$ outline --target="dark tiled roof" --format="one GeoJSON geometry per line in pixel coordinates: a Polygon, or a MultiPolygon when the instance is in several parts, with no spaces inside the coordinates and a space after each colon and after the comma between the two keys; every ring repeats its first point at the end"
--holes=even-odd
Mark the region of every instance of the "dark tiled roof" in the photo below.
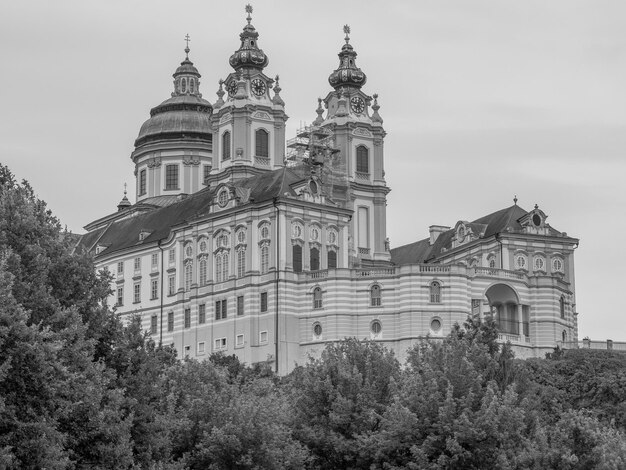
{"type": "MultiPolygon", "coordinates": [[[[172,227],[186,222],[209,213],[215,194],[215,188],[206,188],[173,203],[170,199],[167,206],[159,207],[155,204],[154,208],[147,212],[139,213],[134,216],[112,221],[106,228],[98,228],[82,236],[78,248],[91,249],[96,241],[100,244],[109,247],[101,254],[106,254],[134,246],[162,240],[168,237],[172,227]],[[141,242],[139,235],[142,231],[150,233],[141,242]]],[[[290,169],[280,169],[237,181],[232,186],[244,189],[249,196],[248,200],[243,202],[260,203],[285,194],[294,195],[289,185],[301,180],[300,176],[290,169]]]]}
{"type": "MultiPolygon", "coordinates": [[[[429,238],[396,248],[391,250],[391,258],[393,263],[398,265],[427,262],[432,261],[442,254],[446,250],[450,250],[452,243],[452,239],[455,233],[454,228],[440,234],[433,245],[431,247],[429,238]]],[[[483,238],[488,238],[498,233],[507,232],[521,232],[523,228],[518,220],[529,212],[516,205],[506,208],[482,217],[468,224],[478,236],[484,230],[483,238]]],[[[560,235],[560,232],[550,227],[550,235],[556,236],[560,235]]]]}

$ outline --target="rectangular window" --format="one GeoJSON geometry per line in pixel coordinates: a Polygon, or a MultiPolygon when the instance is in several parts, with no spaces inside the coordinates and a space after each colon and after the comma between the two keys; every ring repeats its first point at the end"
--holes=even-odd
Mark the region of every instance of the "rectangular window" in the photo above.
{"type": "Polygon", "coordinates": [[[242,334],[238,334],[236,337],[236,346],[240,347],[244,345],[244,335],[242,334]]]}
{"type": "Polygon", "coordinates": [[[223,350],[227,348],[227,339],[225,338],[216,338],[214,341],[214,349],[217,350],[223,350]]]}
{"type": "Polygon", "coordinates": [[[293,245],[292,251],[293,257],[293,271],[298,273],[302,271],[302,248],[301,246],[296,244],[297,245],[293,245]]]}
{"type": "Polygon", "coordinates": [[[168,312],[168,322],[167,326],[168,332],[172,332],[174,329],[174,312],[168,312]]]}
{"type": "Polygon", "coordinates": [[[124,291],[123,286],[121,286],[117,288],[117,301],[116,305],[119,306],[123,306],[123,301],[124,291]]]}
{"type": "Polygon", "coordinates": [[[260,295],[260,311],[263,312],[267,312],[268,306],[268,296],[267,292],[262,292],[260,295]]]}
{"type": "Polygon", "coordinates": [[[189,308],[185,308],[184,311],[184,328],[190,328],[191,324],[191,309],[189,308]]]}
{"type": "Polygon", "coordinates": [[[138,303],[141,301],[140,296],[140,283],[135,283],[133,287],[133,301],[134,303],[138,303]]]}
{"type": "Polygon", "coordinates": [[[328,268],[331,269],[337,268],[337,255],[336,251],[332,250],[328,251],[328,268]]]}
{"type": "Polygon", "coordinates": [[[358,248],[369,248],[369,212],[367,207],[358,207],[358,248]]]}
{"type": "Polygon", "coordinates": [[[157,332],[157,324],[158,318],[157,320],[157,315],[152,315],[151,320],[150,333],[152,334],[156,334],[157,332]]]}
{"type": "Polygon", "coordinates": [[[244,315],[244,296],[238,296],[237,299],[237,315],[240,316],[244,315]]]}
{"type": "Polygon", "coordinates": [[[206,321],[206,305],[201,303],[198,307],[198,323],[203,325],[206,321]]]}
{"type": "Polygon", "coordinates": [[[179,169],[178,165],[172,164],[168,164],[166,167],[166,182],[165,190],[172,190],[179,189],[179,175],[178,173],[179,169]]]}
{"type": "Polygon", "coordinates": [[[197,351],[199,355],[205,353],[205,342],[199,342],[198,344],[197,351]]]}
{"type": "Polygon", "coordinates": [[[158,297],[158,279],[155,279],[151,280],[151,300],[157,299],[158,297]]]}
{"type": "Polygon", "coordinates": [[[171,296],[175,294],[175,275],[172,275],[168,276],[168,295],[171,296]]]}
{"type": "Polygon", "coordinates": [[[120,275],[124,273],[124,262],[122,261],[117,263],[117,274],[120,275]]]}
{"type": "Polygon", "coordinates": [[[134,270],[135,272],[139,272],[141,269],[141,259],[140,257],[136,257],[135,259],[134,257],[134,270]]]}
{"type": "Polygon", "coordinates": [[[144,169],[140,171],[139,176],[139,195],[141,196],[145,194],[146,194],[146,186],[147,179],[146,170],[144,169]]]}
{"type": "Polygon", "coordinates": [[[158,255],[159,254],[155,253],[151,255],[151,266],[153,269],[157,269],[158,267],[158,255]]]}
{"type": "Polygon", "coordinates": [[[227,318],[227,300],[222,300],[220,301],[216,301],[215,306],[215,319],[218,320],[227,318]]]}
{"type": "Polygon", "coordinates": [[[259,337],[260,343],[267,343],[268,339],[268,332],[266,331],[261,331],[259,337]]]}
{"type": "Polygon", "coordinates": [[[175,249],[170,249],[169,252],[169,264],[174,264],[175,262],[176,257],[175,254],[175,249]]]}
{"type": "Polygon", "coordinates": [[[211,165],[204,165],[203,168],[203,181],[205,184],[210,174],[212,167],[211,165]]]}

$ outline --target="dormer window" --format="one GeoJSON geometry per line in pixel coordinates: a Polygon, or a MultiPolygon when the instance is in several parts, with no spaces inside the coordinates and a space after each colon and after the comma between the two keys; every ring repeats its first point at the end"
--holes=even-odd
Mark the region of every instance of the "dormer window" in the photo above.
{"type": "Polygon", "coordinates": [[[218,204],[220,207],[224,207],[227,205],[229,198],[228,190],[227,189],[223,189],[218,195],[218,204]]]}
{"type": "Polygon", "coordinates": [[[533,224],[537,227],[540,227],[542,222],[541,216],[537,213],[536,213],[532,216],[532,220],[533,224]]]}

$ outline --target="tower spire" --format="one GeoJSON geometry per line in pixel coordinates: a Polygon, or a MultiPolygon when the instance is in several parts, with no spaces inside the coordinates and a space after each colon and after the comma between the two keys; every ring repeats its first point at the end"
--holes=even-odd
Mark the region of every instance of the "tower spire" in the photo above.
{"type": "Polygon", "coordinates": [[[345,35],[345,43],[342,47],[338,55],[339,59],[339,67],[331,73],[328,80],[331,86],[337,90],[346,87],[359,89],[365,84],[367,79],[365,74],[355,64],[357,54],[350,42],[350,26],[346,24],[343,28],[345,35]]]}
{"type": "Polygon", "coordinates": [[[247,15],[246,19],[247,23],[240,34],[241,43],[240,48],[231,55],[229,62],[234,69],[238,71],[244,68],[261,70],[268,65],[269,61],[263,50],[259,48],[257,43],[259,34],[251,23],[251,14],[253,10],[251,5],[247,4],[245,8],[247,15]]]}

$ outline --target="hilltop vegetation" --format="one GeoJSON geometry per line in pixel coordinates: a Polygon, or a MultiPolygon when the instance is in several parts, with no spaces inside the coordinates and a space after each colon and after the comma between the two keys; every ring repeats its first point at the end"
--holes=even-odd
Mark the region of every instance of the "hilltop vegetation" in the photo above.
{"type": "Polygon", "coordinates": [[[26,182],[18,183],[7,168],[0,165],[0,468],[227,469],[626,469],[626,357],[610,352],[558,351],[546,359],[516,361],[508,346],[497,345],[495,325],[470,319],[441,342],[424,342],[411,350],[406,364],[401,365],[390,351],[377,343],[349,339],[327,346],[321,357],[295,369],[288,377],[277,377],[264,365],[244,366],[234,356],[212,355],[208,361],[177,360],[174,350],[156,345],[135,320],[125,327],[106,304],[110,282],[107,272],[96,272],[88,254],[71,252],[75,237],[65,231],[26,182]]]}

